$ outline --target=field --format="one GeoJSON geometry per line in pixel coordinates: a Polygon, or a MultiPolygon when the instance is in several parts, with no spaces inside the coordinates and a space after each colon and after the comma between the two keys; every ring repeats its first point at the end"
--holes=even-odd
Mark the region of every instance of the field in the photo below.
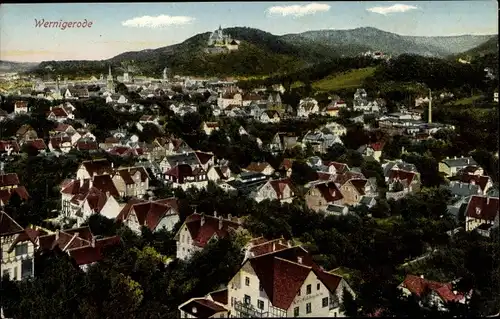
{"type": "Polygon", "coordinates": [[[344,89],[357,88],[362,86],[365,79],[370,76],[375,72],[375,67],[367,67],[369,68],[364,68],[352,70],[339,74],[331,75],[325,78],[320,80],[313,83],[313,88],[322,91],[332,91],[344,89]]]}

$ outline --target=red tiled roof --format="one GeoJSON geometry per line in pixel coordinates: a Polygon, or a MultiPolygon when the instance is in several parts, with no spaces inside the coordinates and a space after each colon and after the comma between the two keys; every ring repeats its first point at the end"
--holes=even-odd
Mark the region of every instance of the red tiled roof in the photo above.
{"type": "Polygon", "coordinates": [[[23,136],[27,133],[34,130],[30,125],[26,124],[23,124],[16,132],[16,136],[23,136]]]}
{"type": "Polygon", "coordinates": [[[347,164],[343,163],[336,162],[332,161],[327,161],[323,163],[326,166],[334,166],[337,174],[341,174],[347,172],[349,169],[347,164]]]}
{"type": "Polygon", "coordinates": [[[477,219],[493,221],[499,213],[499,197],[477,196],[475,195],[470,197],[466,212],[466,216],[477,219]]]}
{"type": "Polygon", "coordinates": [[[94,141],[90,140],[85,140],[83,141],[77,141],[75,147],[79,150],[95,150],[99,149],[98,143],[94,141]]]}
{"type": "Polygon", "coordinates": [[[206,164],[209,160],[213,158],[213,154],[204,152],[196,151],[195,154],[197,157],[199,161],[202,165],[206,164]]]}
{"type": "Polygon", "coordinates": [[[75,248],[68,251],[70,256],[75,260],[76,264],[80,266],[90,264],[102,260],[103,256],[103,252],[105,248],[110,246],[119,244],[122,239],[118,236],[111,237],[100,239],[95,240],[95,245],[90,244],[83,247],[75,248]]]}
{"type": "Polygon", "coordinates": [[[40,151],[43,150],[47,149],[47,147],[43,139],[41,139],[37,138],[32,140],[26,141],[26,144],[40,151]]]}
{"type": "Polygon", "coordinates": [[[334,182],[326,182],[313,186],[315,187],[319,190],[323,198],[328,202],[334,202],[342,199],[344,197],[343,196],[338,188],[334,182]]]}
{"type": "Polygon", "coordinates": [[[336,275],[326,273],[314,263],[310,254],[300,247],[292,247],[271,253],[251,258],[248,261],[256,273],[263,288],[270,300],[273,306],[283,309],[288,309],[296,296],[304,281],[312,270],[321,282],[332,292],[336,290],[342,278],[336,275]]]}
{"type": "Polygon", "coordinates": [[[118,220],[125,221],[133,210],[137,217],[138,221],[141,226],[145,226],[154,231],[163,217],[172,212],[172,208],[176,214],[177,213],[178,207],[177,198],[169,198],[167,199],[161,199],[153,201],[146,201],[135,199],[130,200],[120,212],[116,219],[118,220]]]}
{"type": "Polygon", "coordinates": [[[361,195],[365,195],[365,187],[368,182],[368,180],[364,179],[351,179],[349,182],[356,188],[357,192],[361,195]]]}
{"type": "Polygon", "coordinates": [[[268,241],[264,240],[264,241],[265,242],[256,244],[249,249],[249,253],[250,251],[252,253],[252,257],[255,257],[280,250],[290,248],[284,242],[283,244],[283,239],[275,239],[268,241]]]}
{"type": "Polygon", "coordinates": [[[364,177],[364,175],[362,173],[358,173],[349,171],[342,174],[337,174],[335,178],[335,183],[339,184],[341,186],[345,184],[348,181],[352,179],[363,179],[364,177]]]}
{"type": "Polygon", "coordinates": [[[318,171],[316,172],[317,178],[317,180],[326,181],[332,180],[335,176],[336,175],[324,172],[320,172],[318,171]]]}
{"type": "Polygon", "coordinates": [[[4,189],[0,190],[0,200],[3,204],[7,204],[12,196],[15,192],[22,200],[26,200],[29,198],[29,194],[24,186],[21,186],[17,187],[8,189],[4,189]]]}
{"type": "Polygon", "coordinates": [[[374,143],[370,144],[370,147],[375,151],[382,151],[383,147],[384,147],[384,143],[380,142],[376,142],[378,143],[374,143]]]}
{"type": "Polygon", "coordinates": [[[24,230],[19,224],[6,213],[4,211],[0,211],[0,236],[4,236],[23,232],[24,230]]]}
{"type": "Polygon", "coordinates": [[[15,108],[27,108],[28,105],[26,101],[16,101],[15,104],[15,108]]]}
{"type": "Polygon", "coordinates": [[[285,168],[287,170],[291,169],[293,164],[293,159],[285,158],[284,160],[283,158],[282,164],[281,162],[280,168],[285,168]]]}
{"type": "Polygon", "coordinates": [[[227,288],[221,290],[212,292],[209,294],[210,296],[214,301],[224,305],[227,305],[228,303],[228,292],[227,288]]]}
{"type": "Polygon", "coordinates": [[[412,182],[416,174],[413,172],[403,170],[399,170],[391,169],[389,173],[389,182],[392,182],[397,180],[401,181],[405,181],[406,180],[409,186],[412,182]]]}
{"type": "Polygon", "coordinates": [[[481,189],[483,192],[491,177],[487,176],[483,176],[485,175],[480,176],[471,174],[462,174],[460,180],[465,183],[474,184],[478,185],[481,189]]]}
{"type": "Polygon", "coordinates": [[[69,147],[70,145],[71,147],[71,138],[68,136],[60,136],[58,137],[54,137],[50,139],[50,143],[52,147],[56,149],[60,148],[61,144],[66,143],[70,143],[69,147]]]}
{"type": "Polygon", "coordinates": [[[227,309],[208,299],[204,298],[195,298],[181,307],[180,309],[185,312],[189,314],[195,318],[209,318],[217,313],[227,311],[227,309]]]}
{"type": "Polygon", "coordinates": [[[219,123],[217,122],[205,122],[206,126],[209,128],[215,128],[219,127],[219,123]]]}
{"type": "Polygon", "coordinates": [[[11,147],[13,152],[18,152],[20,151],[20,147],[17,141],[11,140],[7,141],[3,140],[1,141],[0,142],[0,152],[6,152],[8,147],[11,147]]]}
{"type": "Polygon", "coordinates": [[[100,175],[106,173],[110,173],[113,171],[111,165],[111,163],[106,159],[94,159],[96,160],[91,160],[82,162],[82,164],[87,171],[90,176],[92,176],[94,172],[98,175],[100,175]]]}
{"type": "Polygon", "coordinates": [[[464,296],[460,294],[454,294],[450,283],[442,283],[425,279],[418,276],[411,275],[407,275],[405,279],[402,284],[402,286],[409,290],[413,294],[421,298],[426,292],[432,291],[436,292],[443,301],[448,302],[454,301],[458,301],[464,298],[464,296]]]}
{"type": "Polygon", "coordinates": [[[0,177],[0,187],[4,187],[15,186],[19,185],[20,183],[17,173],[9,173],[7,174],[1,174],[0,177]]]}
{"type": "Polygon", "coordinates": [[[74,128],[71,125],[62,123],[58,123],[55,129],[53,129],[57,132],[65,132],[70,128],[74,128]]]}
{"type": "Polygon", "coordinates": [[[194,244],[200,247],[204,247],[215,234],[219,238],[227,237],[229,228],[238,229],[242,225],[234,221],[231,221],[223,219],[222,224],[222,229],[219,228],[220,224],[219,218],[212,216],[203,216],[205,221],[203,225],[201,225],[202,215],[195,213],[186,218],[185,224],[187,227],[193,240],[194,244]]]}
{"type": "Polygon", "coordinates": [[[282,178],[284,179],[273,180],[269,181],[269,182],[275,191],[278,197],[278,198],[282,198],[284,194],[283,193],[287,185],[293,192],[293,186],[291,180],[288,178],[282,178]]]}
{"type": "Polygon", "coordinates": [[[127,184],[135,184],[135,182],[133,176],[134,176],[138,173],[139,173],[141,182],[145,182],[149,177],[149,175],[146,170],[143,166],[135,166],[137,167],[133,167],[121,168],[115,171],[115,175],[119,175],[124,181],[127,184]]]}

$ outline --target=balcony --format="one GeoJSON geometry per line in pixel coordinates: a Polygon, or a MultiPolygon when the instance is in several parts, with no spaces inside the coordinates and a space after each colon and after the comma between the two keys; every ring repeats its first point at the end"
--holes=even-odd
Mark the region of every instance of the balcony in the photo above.
{"type": "Polygon", "coordinates": [[[234,305],[234,309],[236,310],[236,317],[241,318],[261,318],[268,317],[268,312],[263,312],[262,310],[258,309],[257,309],[251,305],[243,303],[243,302],[236,301],[234,305]]]}

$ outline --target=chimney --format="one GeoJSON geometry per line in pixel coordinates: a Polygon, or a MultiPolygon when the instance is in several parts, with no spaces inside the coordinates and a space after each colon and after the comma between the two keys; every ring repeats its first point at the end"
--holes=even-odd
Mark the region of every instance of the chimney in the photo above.
{"type": "Polygon", "coordinates": [[[223,217],[221,216],[219,216],[219,229],[220,231],[223,227],[223,217]]]}
{"type": "Polygon", "coordinates": [[[60,230],[58,230],[60,229],[56,230],[55,237],[57,241],[59,238],[60,230]]]}
{"type": "Polygon", "coordinates": [[[303,260],[301,256],[300,256],[296,258],[298,259],[297,260],[299,264],[302,264],[303,260]]]}
{"type": "Polygon", "coordinates": [[[95,236],[92,236],[91,242],[91,246],[94,247],[95,247],[96,241],[95,236]]]}
{"type": "Polygon", "coordinates": [[[421,275],[420,278],[423,279],[424,279],[424,275],[421,275]]]}
{"type": "Polygon", "coordinates": [[[228,220],[232,221],[230,220],[232,220],[232,215],[230,214],[228,214],[228,220]]]}
{"type": "Polygon", "coordinates": [[[273,242],[272,247],[272,248],[273,253],[276,249],[276,245],[275,242],[273,242]]]}
{"type": "Polygon", "coordinates": [[[213,216],[216,217],[217,217],[217,213],[214,209],[213,216]]]}
{"type": "Polygon", "coordinates": [[[205,223],[205,218],[204,214],[202,214],[201,218],[201,222],[200,224],[202,227],[205,223]]]}

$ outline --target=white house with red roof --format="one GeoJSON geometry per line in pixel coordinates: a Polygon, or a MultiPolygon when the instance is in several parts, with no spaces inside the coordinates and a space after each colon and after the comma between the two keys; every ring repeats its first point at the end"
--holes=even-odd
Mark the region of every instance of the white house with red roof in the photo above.
{"type": "Polygon", "coordinates": [[[295,195],[294,189],[291,180],[288,178],[284,178],[282,179],[270,180],[258,188],[253,192],[249,196],[255,200],[255,201],[260,202],[267,199],[270,200],[278,200],[283,203],[287,202],[288,203],[292,202],[295,195]]]}
{"type": "Polygon", "coordinates": [[[17,114],[25,114],[29,112],[28,105],[29,104],[25,101],[16,101],[14,105],[14,113],[17,114]]]}
{"type": "Polygon", "coordinates": [[[465,296],[453,289],[453,283],[443,283],[429,280],[424,278],[424,276],[407,275],[402,283],[398,287],[406,296],[413,295],[420,298],[420,302],[427,302],[431,305],[437,306],[439,310],[444,311],[447,309],[447,304],[451,302],[465,303],[465,296]]]}
{"type": "Polygon", "coordinates": [[[130,200],[122,209],[115,220],[120,221],[126,225],[132,230],[139,234],[141,233],[141,228],[146,227],[153,232],[163,229],[171,231],[179,221],[177,198],[171,198],[152,200],[147,201],[134,198],[130,200]]]}
{"type": "Polygon", "coordinates": [[[358,153],[359,152],[364,156],[369,157],[373,157],[375,160],[380,162],[380,157],[381,157],[384,144],[383,142],[376,142],[378,143],[373,143],[362,146],[358,149],[358,153]]]}
{"type": "Polygon", "coordinates": [[[207,187],[208,181],[207,173],[201,166],[193,168],[188,164],[178,164],[165,172],[165,176],[166,180],[171,184],[173,188],[180,188],[186,190],[191,187],[196,187],[194,188],[201,189],[207,187]]]}
{"type": "Polygon", "coordinates": [[[189,259],[194,252],[202,250],[209,241],[214,240],[228,236],[230,230],[239,231],[243,230],[242,223],[240,219],[234,219],[230,216],[226,219],[214,212],[214,216],[195,213],[187,217],[185,221],[178,231],[175,237],[177,244],[177,258],[184,260],[189,259]]]}
{"type": "Polygon", "coordinates": [[[73,113],[71,109],[66,107],[60,106],[56,107],[51,107],[50,110],[47,115],[47,119],[50,120],[58,122],[63,122],[69,119],[73,120],[75,118],[73,113]]]}
{"type": "Polygon", "coordinates": [[[28,228],[25,229],[22,227],[4,211],[0,211],[0,222],[1,254],[1,264],[2,276],[9,276],[11,280],[20,280],[34,275],[34,262],[35,240],[39,233],[35,230],[28,228]]]}
{"type": "Polygon", "coordinates": [[[471,196],[467,205],[465,214],[466,218],[466,231],[472,231],[476,229],[482,235],[489,237],[491,229],[494,228],[499,227],[499,197],[479,196],[471,196]]]}
{"type": "Polygon", "coordinates": [[[339,317],[343,316],[340,306],[342,302],[344,287],[355,297],[354,293],[346,281],[340,276],[325,271],[314,263],[311,256],[306,250],[298,246],[293,247],[272,240],[270,244],[258,243],[254,246],[252,252],[244,262],[238,272],[232,277],[227,286],[227,308],[231,317],[339,317]]]}

